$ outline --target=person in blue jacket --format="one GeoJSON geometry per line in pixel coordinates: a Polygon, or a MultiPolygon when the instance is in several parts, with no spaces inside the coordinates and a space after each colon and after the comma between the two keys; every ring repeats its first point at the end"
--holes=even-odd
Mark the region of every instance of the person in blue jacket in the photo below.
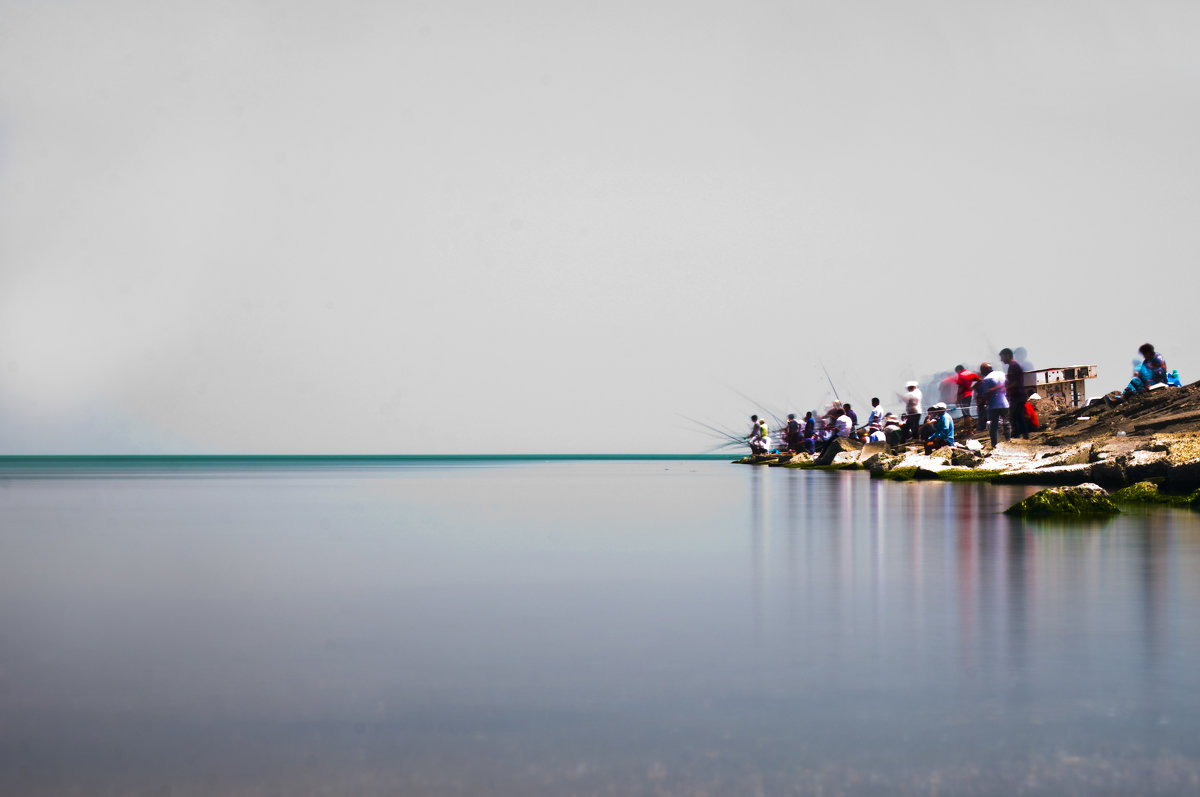
{"type": "Polygon", "coordinates": [[[1167,368],[1165,358],[1157,352],[1152,344],[1146,343],[1139,347],[1139,352],[1143,357],[1143,361],[1137,368],[1133,378],[1123,393],[1125,397],[1147,391],[1154,384],[1168,384],[1167,368]]]}
{"type": "Polygon", "coordinates": [[[947,411],[947,405],[943,402],[939,402],[931,408],[935,415],[933,427],[929,437],[925,443],[925,453],[930,454],[933,450],[954,444],[954,423],[947,411]]]}

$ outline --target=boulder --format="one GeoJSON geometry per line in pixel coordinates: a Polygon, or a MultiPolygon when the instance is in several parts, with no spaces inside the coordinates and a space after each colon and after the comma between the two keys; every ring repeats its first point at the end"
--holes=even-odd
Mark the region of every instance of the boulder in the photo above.
{"type": "Polygon", "coordinates": [[[836,455],[848,452],[852,452],[856,454],[862,448],[862,444],[858,441],[851,438],[835,437],[830,440],[823,451],[817,458],[815,464],[819,466],[833,465],[836,455]]]}
{"type": "Polygon", "coordinates": [[[950,465],[951,464],[956,467],[965,468],[974,468],[983,462],[983,457],[965,448],[956,448],[952,450],[950,465]]]}
{"type": "Polygon", "coordinates": [[[1150,481],[1142,481],[1113,492],[1111,498],[1116,504],[1147,504],[1170,503],[1186,503],[1188,499],[1184,497],[1177,497],[1166,495],[1160,492],[1158,485],[1150,481]]]}
{"type": "Polygon", "coordinates": [[[1109,515],[1121,512],[1107,492],[1096,484],[1087,483],[1076,486],[1048,488],[1032,495],[1005,510],[1005,514],[1033,516],[1068,516],[1109,515]]]}
{"type": "Polygon", "coordinates": [[[879,453],[871,456],[861,463],[871,474],[873,478],[881,477],[903,460],[901,456],[890,455],[885,453],[879,453]]]}
{"type": "Polygon", "coordinates": [[[794,454],[790,459],[779,464],[783,467],[790,467],[794,468],[810,466],[814,461],[813,455],[805,452],[794,454]]]}

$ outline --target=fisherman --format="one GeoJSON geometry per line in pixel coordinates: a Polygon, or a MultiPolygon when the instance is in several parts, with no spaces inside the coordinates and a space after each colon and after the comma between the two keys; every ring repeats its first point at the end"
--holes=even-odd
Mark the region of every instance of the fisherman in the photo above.
{"type": "Polygon", "coordinates": [[[899,396],[905,404],[908,422],[907,439],[912,440],[919,440],[919,430],[922,398],[922,394],[917,381],[911,380],[905,383],[906,392],[899,396]]]}
{"type": "Polygon", "coordinates": [[[920,426],[919,437],[919,442],[924,446],[929,440],[933,432],[935,423],[935,405],[929,405],[926,409],[923,421],[920,426]]]}
{"type": "Polygon", "coordinates": [[[899,447],[902,442],[903,436],[902,432],[903,426],[901,419],[896,417],[893,413],[887,413],[884,418],[883,429],[888,445],[894,449],[899,447]]]}
{"type": "Polygon", "coordinates": [[[925,443],[925,451],[927,455],[938,448],[954,445],[954,423],[947,410],[947,405],[942,401],[930,408],[933,419],[932,429],[925,443]]]}
{"type": "Polygon", "coordinates": [[[989,429],[992,448],[997,447],[999,440],[1000,426],[1003,425],[1005,442],[1010,439],[1009,406],[1006,391],[1006,381],[1003,375],[993,369],[989,363],[984,362],[980,364],[979,372],[981,380],[974,390],[986,403],[989,419],[989,429]]]}
{"type": "Polygon", "coordinates": [[[858,421],[857,414],[853,411],[850,403],[845,403],[843,406],[844,414],[850,419],[850,429],[851,433],[850,436],[854,436],[856,430],[858,425],[858,421]]]}
{"type": "Polygon", "coordinates": [[[883,430],[879,424],[871,423],[865,429],[866,433],[863,440],[864,443],[874,442],[887,443],[887,434],[883,430]]]}
{"type": "Polygon", "coordinates": [[[1030,429],[1025,406],[1027,399],[1027,395],[1024,383],[1025,373],[1020,363],[1014,358],[1013,351],[1008,348],[1004,348],[999,353],[1002,363],[1007,364],[1006,391],[1012,426],[1012,433],[1014,437],[1028,438],[1030,429]]]}
{"type": "Polygon", "coordinates": [[[854,436],[854,423],[851,415],[844,407],[835,418],[835,434],[837,437],[850,438],[854,436]]]}
{"type": "Polygon", "coordinates": [[[767,444],[767,433],[765,421],[761,421],[756,414],[751,416],[751,429],[750,433],[747,437],[751,451],[752,456],[759,455],[766,452],[767,444]]]}
{"type": "Polygon", "coordinates": [[[803,431],[804,436],[809,442],[810,449],[815,435],[815,421],[812,412],[807,411],[804,418],[803,431]]]}
{"type": "Polygon", "coordinates": [[[802,436],[800,423],[796,419],[794,413],[789,413],[784,435],[785,441],[787,448],[790,452],[795,453],[799,451],[801,447],[802,436]]]}
{"type": "Polygon", "coordinates": [[[883,421],[883,412],[880,407],[880,401],[878,397],[873,397],[871,400],[872,409],[868,416],[867,425],[869,427],[873,425],[882,429],[883,421]]]}

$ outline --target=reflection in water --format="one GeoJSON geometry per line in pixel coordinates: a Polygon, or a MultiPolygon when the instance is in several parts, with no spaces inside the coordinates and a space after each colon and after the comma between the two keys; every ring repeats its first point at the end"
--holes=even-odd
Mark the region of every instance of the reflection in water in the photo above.
{"type": "Polygon", "coordinates": [[[1027,524],[999,513],[1026,491],[967,484],[895,484],[856,474],[734,467],[719,463],[578,463],[259,474],[253,479],[202,476],[10,482],[0,493],[0,793],[577,794],[994,794],[1189,793],[1200,780],[1200,627],[1190,613],[1200,602],[1200,519],[1191,513],[1159,512],[1079,525],[1027,524]]]}

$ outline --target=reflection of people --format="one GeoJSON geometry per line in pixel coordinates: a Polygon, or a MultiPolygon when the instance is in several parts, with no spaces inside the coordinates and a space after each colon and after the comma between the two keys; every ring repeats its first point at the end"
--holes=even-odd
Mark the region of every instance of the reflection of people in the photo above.
{"type": "Polygon", "coordinates": [[[985,362],[980,365],[979,373],[982,377],[975,390],[986,403],[989,421],[990,440],[993,448],[999,443],[1000,425],[1004,426],[1004,440],[1010,439],[1009,409],[1005,376],[993,370],[991,365],[985,362]]]}

